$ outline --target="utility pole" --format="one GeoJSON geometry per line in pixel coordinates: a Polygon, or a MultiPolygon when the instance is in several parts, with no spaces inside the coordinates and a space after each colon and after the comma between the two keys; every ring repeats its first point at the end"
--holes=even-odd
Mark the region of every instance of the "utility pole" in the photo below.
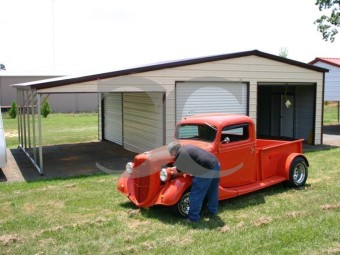
{"type": "Polygon", "coordinates": [[[52,52],[53,56],[53,69],[55,73],[55,16],[54,11],[55,13],[54,8],[54,0],[52,0],[52,48],[53,54],[52,52]]]}

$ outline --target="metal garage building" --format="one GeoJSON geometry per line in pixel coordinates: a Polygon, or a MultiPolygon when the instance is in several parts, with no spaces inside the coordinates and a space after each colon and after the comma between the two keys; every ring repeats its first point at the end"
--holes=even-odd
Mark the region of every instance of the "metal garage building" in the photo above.
{"type": "Polygon", "coordinates": [[[339,102],[340,100],[340,58],[321,58],[317,57],[312,61],[308,63],[319,67],[320,67],[328,69],[330,71],[325,75],[325,79],[324,100],[327,101],[335,101],[339,102]]]}
{"type": "MultiPolygon", "coordinates": [[[[38,136],[31,134],[34,127],[30,128],[29,118],[34,120],[37,115],[39,127],[39,103],[43,95],[66,93],[97,93],[99,98],[99,139],[111,141],[120,145],[134,152],[142,152],[166,144],[172,139],[176,122],[187,115],[210,112],[218,112],[239,113],[249,115],[257,124],[257,132],[258,136],[289,138],[302,138],[312,144],[322,144],[322,119],[323,111],[322,107],[324,86],[324,74],[328,70],[322,68],[265,53],[257,50],[171,62],[85,76],[61,78],[13,85],[18,91],[18,102],[23,106],[19,123],[19,133],[23,149],[34,155],[35,148],[39,147],[39,155],[42,155],[41,145],[27,145],[25,137],[33,137],[28,140],[41,141],[41,132],[36,132],[38,136]]],[[[31,159],[41,168],[42,164],[42,156],[31,159]]]]}

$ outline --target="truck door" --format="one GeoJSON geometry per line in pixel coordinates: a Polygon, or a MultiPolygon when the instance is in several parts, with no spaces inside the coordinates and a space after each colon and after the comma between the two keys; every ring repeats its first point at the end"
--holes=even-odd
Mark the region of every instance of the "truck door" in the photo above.
{"type": "Polygon", "coordinates": [[[245,123],[230,126],[226,126],[222,129],[218,155],[221,165],[221,173],[220,186],[227,188],[228,187],[232,187],[244,185],[252,183],[256,181],[255,150],[255,141],[254,132],[250,132],[250,127],[249,123],[245,123]]]}

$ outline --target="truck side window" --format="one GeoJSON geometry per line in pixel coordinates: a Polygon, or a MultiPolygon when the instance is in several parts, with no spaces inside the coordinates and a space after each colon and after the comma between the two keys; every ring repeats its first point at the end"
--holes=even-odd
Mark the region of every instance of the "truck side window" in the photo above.
{"type": "Polygon", "coordinates": [[[176,131],[178,132],[177,137],[179,139],[188,139],[199,136],[198,135],[198,126],[196,125],[183,125],[176,131]]]}
{"type": "Polygon", "coordinates": [[[246,122],[245,124],[240,124],[231,126],[227,126],[222,129],[221,140],[222,143],[228,143],[240,141],[249,139],[249,126],[246,122]]]}
{"type": "Polygon", "coordinates": [[[192,139],[205,141],[210,142],[214,141],[216,136],[217,130],[215,127],[208,124],[184,124],[177,127],[175,135],[176,139],[192,139]]]}

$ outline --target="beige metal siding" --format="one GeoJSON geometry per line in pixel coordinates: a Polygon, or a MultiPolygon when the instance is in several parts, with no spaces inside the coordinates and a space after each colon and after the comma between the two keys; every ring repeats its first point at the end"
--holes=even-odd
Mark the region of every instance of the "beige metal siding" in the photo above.
{"type": "Polygon", "coordinates": [[[163,93],[140,93],[123,93],[123,118],[124,148],[138,153],[150,150],[162,146],[164,142],[163,135],[163,93]]]}
{"type": "Polygon", "coordinates": [[[123,144],[123,134],[122,111],[122,93],[108,93],[103,96],[104,106],[103,118],[104,128],[104,139],[115,143],[121,145],[123,144]]]}

